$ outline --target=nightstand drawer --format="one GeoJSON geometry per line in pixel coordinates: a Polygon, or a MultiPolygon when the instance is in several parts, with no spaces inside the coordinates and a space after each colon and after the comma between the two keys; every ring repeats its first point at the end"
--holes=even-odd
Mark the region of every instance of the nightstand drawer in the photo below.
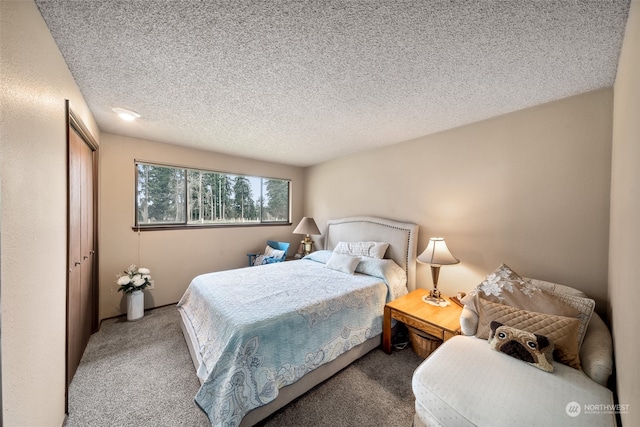
{"type": "Polygon", "coordinates": [[[406,315],[402,313],[394,313],[392,317],[396,319],[407,325],[411,326],[432,336],[440,339],[444,340],[444,331],[440,328],[423,321],[414,318],[414,317],[406,315]]]}

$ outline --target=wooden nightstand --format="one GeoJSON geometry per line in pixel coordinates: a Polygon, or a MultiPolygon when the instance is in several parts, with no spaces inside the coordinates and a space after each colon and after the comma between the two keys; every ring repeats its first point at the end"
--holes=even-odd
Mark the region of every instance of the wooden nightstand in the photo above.
{"type": "Polygon", "coordinates": [[[460,333],[460,324],[459,319],[462,308],[452,302],[449,306],[443,307],[434,306],[427,303],[421,299],[430,292],[425,289],[418,289],[385,305],[384,311],[383,332],[383,350],[390,355],[391,351],[391,320],[395,319],[439,339],[444,341],[460,333]]]}

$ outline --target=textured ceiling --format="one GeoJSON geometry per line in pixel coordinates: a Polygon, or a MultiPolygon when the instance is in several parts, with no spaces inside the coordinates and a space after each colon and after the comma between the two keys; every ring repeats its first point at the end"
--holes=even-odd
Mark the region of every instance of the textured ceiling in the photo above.
{"type": "Polygon", "coordinates": [[[294,165],[305,166],[368,148],[396,143],[545,102],[613,85],[630,0],[511,0],[393,1],[375,0],[187,1],[35,0],[102,131],[294,165]],[[110,109],[121,106],[138,112],[143,117],[134,123],[121,122],[110,109]]]}

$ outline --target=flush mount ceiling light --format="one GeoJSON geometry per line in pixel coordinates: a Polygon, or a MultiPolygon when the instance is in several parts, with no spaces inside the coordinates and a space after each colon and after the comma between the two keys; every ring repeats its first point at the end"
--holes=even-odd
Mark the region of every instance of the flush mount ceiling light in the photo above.
{"type": "Polygon", "coordinates": [[[120,118],[126,121],[133,121],[136,119],[141,117],[139,114],[133,111],[122,108],[116,107],[117,108],[112,108],[112,111],[117,114],[120,118]]]}

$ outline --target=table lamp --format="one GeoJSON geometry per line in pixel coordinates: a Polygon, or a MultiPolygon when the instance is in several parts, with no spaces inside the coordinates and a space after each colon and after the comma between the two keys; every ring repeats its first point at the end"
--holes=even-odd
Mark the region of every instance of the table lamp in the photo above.
{"type": "Polygon", "coordinates": [[[442,265],[449,265],[456,264],[460,262],[456,257],[452,255],[447,246],[444,238],[440,237],[430,238],[429,243],[425,250],[417,257],[417,261],[424,264],[430,264],[433,282],[434,287],[427,298],[427,300],[437,303],[443,302],[444,300],[441,296],[440,292],[437,288],[439,270],[442,265]]]}
{"type": "Polygon", "coordinates": [[[293,233],[296,234],[305,234],[305,238],[303,239],[301,243],[303,247],[303,253],[305,256],[312,252],[313,248],[313,241],[310,237],[310,235],[319,235],[321,234],[313,218],[309,217],[303,217],[303,218],[294,230],[293,233]]]}

